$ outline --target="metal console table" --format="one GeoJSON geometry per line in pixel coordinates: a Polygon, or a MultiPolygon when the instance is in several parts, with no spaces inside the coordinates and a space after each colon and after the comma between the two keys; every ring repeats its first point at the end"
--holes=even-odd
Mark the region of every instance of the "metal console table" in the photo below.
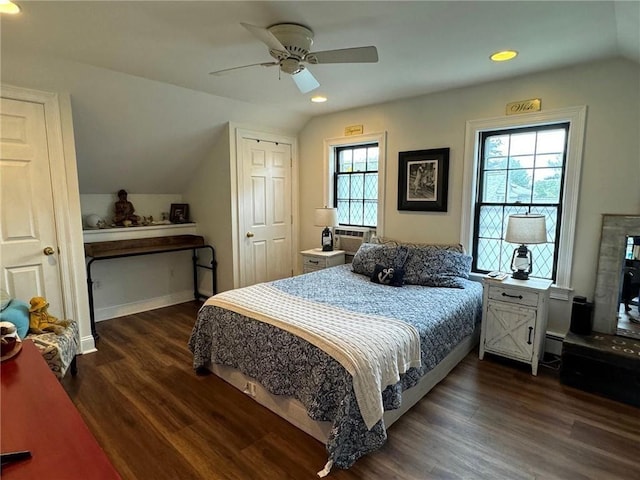
{"type": "Polygon", "coordinates": [[[91,332],[96,341],[100,336],[96,333],[93,291],[93,282],[91,274],[91,266],[95,261],[153,254],[192,250],[194,293],[195,299],[207,298],[207,295],[201,294],[198,289],[198,268],[204,268],[212,271],[212,288],[213,294],[217,293],[216,271],[217,263],[215,259],[215,251],[213,246],[205,244],[203,236],[191,235],[177,235],[173,236],[120,240],[89,243],[85,243],[85,256],[91,259],[87,262],[87,277],[89,301],[91,332]],[[197,253],[198,249],[208,249],[211,253],[211,266],[199,264],[197,253]]]}

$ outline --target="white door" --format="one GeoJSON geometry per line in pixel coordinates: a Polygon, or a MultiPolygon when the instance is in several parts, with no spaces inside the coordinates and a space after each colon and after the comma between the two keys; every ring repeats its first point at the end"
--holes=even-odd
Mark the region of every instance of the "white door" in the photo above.
{"type": "Polygon", "coordinates": [[[49,312],[60,318],[66,318],[62,298],[61,282],[56,231],[54,220],[54,210],[44,108],[43,104],[2,98],[0,112],[0,252],[1,272],[0,285],[14,297],[27,302],[34,296],[46,297],[50,305],[49,312]]]}
{"type": "Polygon", "coordinates": [[[242,269],[241,286],[245,286],[286,277],[293,275],[292,258],[292,189],[291,185],[292,169],[291,145],[287,144],[242,138],[242,150],[241,171],[238,196],[241,208],[240,213],[240,265],[242,269]]]}

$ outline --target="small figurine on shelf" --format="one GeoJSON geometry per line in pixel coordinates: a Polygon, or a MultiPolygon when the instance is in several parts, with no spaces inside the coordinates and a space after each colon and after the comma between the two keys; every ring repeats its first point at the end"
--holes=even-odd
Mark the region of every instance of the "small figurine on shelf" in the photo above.
{"type": "Polygon", "coordinates": [[[127,200],[127,192],[122,188],[118,193],[119,200],[115,203],[115,215],[113,221],[114,224],[118,226],[123,226],[138,225],[140,217],[134,214],[135,210],[133,204],[127,200]]]}

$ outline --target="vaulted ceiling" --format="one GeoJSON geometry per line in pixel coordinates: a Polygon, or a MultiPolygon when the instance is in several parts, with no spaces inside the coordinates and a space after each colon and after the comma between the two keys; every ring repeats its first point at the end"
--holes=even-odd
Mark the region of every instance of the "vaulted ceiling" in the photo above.
{"type": "Polygon", "coordinates": [[[310,1],[288,2],[200,1],[18,2],[22,8],[21,15],[1,18],[2,81],[29,87],[67,91],[72,98],[81,190],[85,193],[107,193],[123,186],[140,193],[178,193],[211,146],[227,120],[297,133],[312,116],[575,64],[620,55],[640,63],[640,2],[556,1],[511,2],[447,1],[310,1]],[[264,27],[283,22],[307,25],[315,33],[312,51],[371,45],[378,47],[378,64],[341,64],[309,66],[321,87],[308,94],[300,93],[291,79],[276,68],[252,67],[220,76],[209,75],[210,71],[272,60],[266,47],[239,24],[243,22],[264,27]],[[492,63],[489,54],[507,48],[518,50],[519,56],[511,62],[492,63]],[[328,96],[328,103],[312,105],[310,97],[318,92],[328,96]]]}

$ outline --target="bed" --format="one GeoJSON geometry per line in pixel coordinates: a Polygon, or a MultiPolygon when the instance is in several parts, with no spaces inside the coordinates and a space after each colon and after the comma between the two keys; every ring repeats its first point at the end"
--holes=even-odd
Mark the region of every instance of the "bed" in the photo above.
{"type": "Polygon", "coordinates": [[[359,458],[381,447],[387,439],[386,429],[454,368],[477,343],[481,313],[482,289],[479,283],[468,280],[470,258],[452,247],[387,244],[362,244],[352,263],[302,275],[221,293],[207,300],[200,310],[189,343],[195,369],[206,368],[246,393],[299,428],[326,444],[329,460],[319,476],[327,475],[332,467],[348,468],[359,458]],[[373,274],[385,266],[392,266],[404,276],[401,288],[373,282],[373,274]]]}

